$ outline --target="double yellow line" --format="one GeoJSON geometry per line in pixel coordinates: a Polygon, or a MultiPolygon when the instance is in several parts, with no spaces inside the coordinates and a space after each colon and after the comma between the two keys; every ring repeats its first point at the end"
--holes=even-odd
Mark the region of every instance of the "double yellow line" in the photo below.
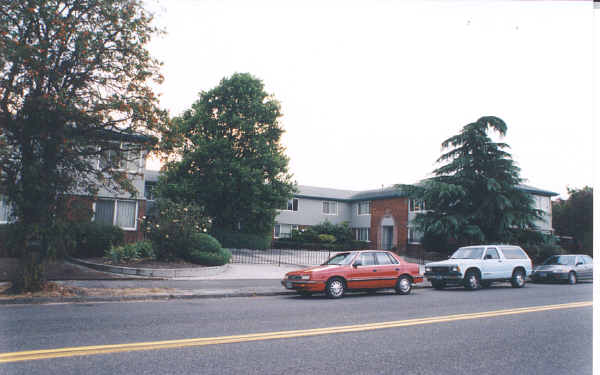
{"type": "Polygon", "coordinates": [[[162,341],[112,345],[90,346],[27,351],[0,354],[0,363],[17,362],[64,357],[92,355],[124,352],[179,348],[197,346],[213,345],[301,337],[330,334],[355,332],[438,323],[512,315],[545,311],[586,307],[592,306],[592,301],[581,302],[499,310],[476,313],[451,315],[434,317],[375,323],[314,329],[272,332],[253,334],[230,336],[162,341]]]}

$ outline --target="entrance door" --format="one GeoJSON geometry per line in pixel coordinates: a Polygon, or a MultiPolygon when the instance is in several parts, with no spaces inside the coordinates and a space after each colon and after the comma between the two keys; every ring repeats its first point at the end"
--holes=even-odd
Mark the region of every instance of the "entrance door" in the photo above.
{"type": "Polygon", "coordinates": [[[391,249],[393,246],[393,226],[382,226],[382,248],[386,250],[391,249]]]}

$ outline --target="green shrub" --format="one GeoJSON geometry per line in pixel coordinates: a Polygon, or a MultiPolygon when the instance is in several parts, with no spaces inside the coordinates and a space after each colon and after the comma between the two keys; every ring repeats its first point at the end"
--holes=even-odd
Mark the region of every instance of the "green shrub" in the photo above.
{"type": "Polygon", "coordinates": [[[336,242],[336,237],[330,234],[320,234],[318,235],[319,241],[326,243],[331,244],[332,244],[336,242]]]}
{"type": "Polygon", "coordinates": [[[206,252],[195,249],[188,254],[188,260],[193,263],[198,264],[209,266],[220,266],[228,263],[231,257],[231,253],[226,249],[221,249],[217,252],[206,252]]]}
{"type": "Polygon", "coordinates": [[[108,249],[114,246],[121,246],[124,242],[124,233],[122,229],[118,227],[110,225],[106,225],[91,222],[87,223],[82,223],[74,224],[72,228],[74,242],[74,246],[68,251],[71,256],[83,258],[94,257],[102,257],[108,249]]]}
{"type": "Polygon", "coordinates": [[[271,233],[261,234],[252,234],[239,232],[235,232],[213,229],[210,234],[218,240],[224,248],[253,249],[263,250],[271,247],[272,236],[271,233]]]}
{"type": "Polygon", "coordinates": [[[527,245],[522,246],[523,248],[528,254],[534,264],[540,264],[552,255],[557,255],[564,254],[567,252],[558,245],[549,243],[551,244],[527,245]]]}
{"type": "Polygon", "coordinates": [[[142,241],[138,242],[127,244],[120,246],[113,246],[105,252],[105,257],[111,259],[113,263],[119,263],[123,261],[127,262],[127,261],[139,259],[155,259],[155,255],[150,241],[142,241]]]}
{"type": "Polygon", "coordinates": [[[162,259],[184,258],[187,253],[197,246],[196,242],[192,237],[196,234],[200,234],[207,230],[209,224],[202,208],[192,204],[187,204],[175,202],[167,199],[160,199],[156,201],[155,210],[155,214],[144,221],[144,226],[147,236],[152,242],[157,258],[162,259]]]}

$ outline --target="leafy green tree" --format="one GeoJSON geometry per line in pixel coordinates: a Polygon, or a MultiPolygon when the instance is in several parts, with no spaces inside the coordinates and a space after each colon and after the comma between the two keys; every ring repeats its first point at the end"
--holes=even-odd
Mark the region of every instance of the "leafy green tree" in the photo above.
{"type": "Polygon", "coordinates": [[[451,246],[484,242],[507,242],[515,238],[521,230],[534,229],[534,220],[541,215],[539,211],[532,208],[532,198],[517,187],[521,181],[519,175],[520,169],[515,165],[509,153],[505,151],[509,145],[495,142],[488,135],[489,130],[496,131],[501,137],[506,134],[507,126],[499,117],[485,116],[463,127],[460,133],[444,141],[441,146],[445,151],[437,161],[441,166],[433,171],[434,176],[421,182],[416,186],[402,186],[412,198],[424,201],[427,211],[416,216],[415,222],[416,228],[424,234],[424,242],[427,247],[439,247],[446,250],[451,246]]]}
{"type": "MultiPolygon", "coordinates": [[[[94,195],[101,183],[110,189],[133,192],[133,187],[126,175],[113,168],[127,158],[121,149],[120,141],[143,129],[158,130],[168,119],[165,112],[158,109],[157,102],[149,83],[162,80],[158,70],[160,64],[150,56],[144,46],[157,31],[151,24],[151,16],[143,9],[141,0],[37,0],[5,1],[0,1],[0,193],[10,201],[14,209],[16,244],[22,256],[20,277],[14,282],[17,289],[37,289],[43,285],[43,260],[55,250],[55,240],[60,237],[58,212],[66,194],[87,192],[94,195]],[[31,252],[32,244],[40,244],[31,252]]],[[[136,143],[136,147],[151,148],[150,144],[136,143]]]]}
{"type": "Polygon", "coordinates": [[[283,132],[278,120],[281,115],[279,102],[264,91],[263,82],[249,74],[237,73],[228,78],[224,78],[217,87],[200,94],[200,98],[181,116],[173,120],[172,132],[164,137],[163,145],[166,150],[181,155],[181,160],[168,163],[157,187],[158,194],[176,201],[193,202],[202,207],[211,219],[213,232],[237,232],[270,235],[278,208],[282,207],[295,190],[288,170],[288,160],[280,143],[280,138],[283,132]]]}
{"type": "Polygon", "coordinates": [[[553,202],[552,207],[552,225],[558,235],[565,236],[572,236],[576,241],[578,248],[591,254],[593,247],[593,188],[586,186],[581,189],[568,189],[569,197],[566,201],[561,199],[553,202]]]}

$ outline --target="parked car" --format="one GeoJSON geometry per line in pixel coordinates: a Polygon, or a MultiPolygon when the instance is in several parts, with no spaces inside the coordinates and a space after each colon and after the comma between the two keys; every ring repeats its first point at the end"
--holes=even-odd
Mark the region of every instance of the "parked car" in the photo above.
{"type": "Polygon", "coordinates": [[[329,298],[341,298],[347,290],[374,290],[392,288],[399,294],[410,294],[413,283],[423,282],[423,278],[420,274],[418,264],[406,262],[394,253],[382,250],[364,250],[362,251],[351,251],[338,253],[320,266],[289,272],[285,276],[281,283],[285,288],[296,291],[300,294],[307,296],[313,293],[325,292],[329,298]]]}
{"type": "Polygon", "coordinates": [[[435,289],[442,289],[447,286],[455,285],[462,285],[466,288],[473,290],[489,286],[492,282],[501,281],[510,281],[513,287],[520,288],[524,286],[527,278],[532,272],[532,263],[526,252],[518,246],[508,245],[478,245],[462,247],[455,251],[451,257],[447,260],[425,264],[425,276],[435,289]]]}
{"type": "Polygon", "coordinates": [[[532,281],[563,281],[571,284],[575,284],[581,280],[593,280],[593,260],[590,256],[581,254],[570,254],[568,255],[555,255],[550,257],[541,264],[535,268],[531,276],[532,281]]]}

